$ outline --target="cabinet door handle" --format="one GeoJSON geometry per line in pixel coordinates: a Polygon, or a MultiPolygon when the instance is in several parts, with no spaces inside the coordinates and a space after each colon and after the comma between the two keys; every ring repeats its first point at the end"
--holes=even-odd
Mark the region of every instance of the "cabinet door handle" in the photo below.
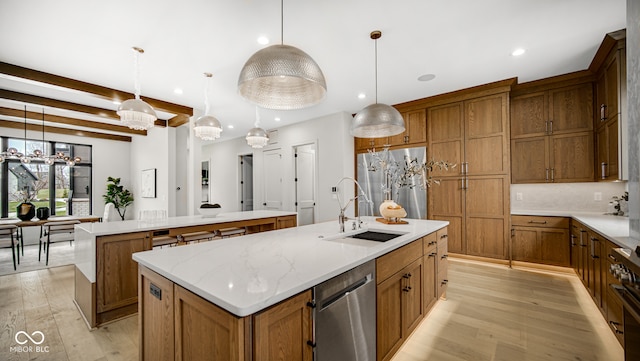
{"type": "Polygon", "coordinates": [[[409,292],[411,289],[411,287],[409,286],[405,287],[403,289],[404,292],[409,292]]]}
{"type": "Polygon", "coordinates": [[[549,168],[546,168],[545,171],[545,181],[549,181],[549,168]]]}
{"type": "Polygon", "coordinates": [[[623,331],[619,330],[617,326],[621,325],[617,322],[611,321],[609,321],[609,323],[614,330],[615,333],[618,334],[623,334],[623,331]]]}
{"type": "Polygon", "coordinates": [[[547,221],[537,221],[529,220],[528,223],[533,224],[547,224],[547,221]]]}
{"type": "Polygon", "coordinates": [[[312,341],[308,340],[306,343],[307,345],[312,347],[314,348],[316,347],[316,343],[315,343],[312,341]]]}
{"type": "Polygon", "coordinates": [[[545,134],[549,134],[548,125],[549,121],[545,121],[545,134]]]}
{"type": "Polygon", "coordinates": [[[606,179],[607,175],[607,164],[606,162],[602,162],[601,165],[601,179],[606,179]]]}
{"type": "Polygon", "coordinates": [[[606,104],[601,104],[600,111],[600,118],[601,122],[606,120],[606,108],[607,108],[606,104]]]}
{"type": "Polygon", "coordinates": [[[441,259],[447,259],[448,258],[448,254],[445,254],[441,256],[441,259]]]}
{"type": "Polygon", "coordinates": [[[440,238],[441,239],[448,238],[448,234],[443,234],[445,235],[441,235],[440,238]]]}
{"type": "Polygon", "coordinates": [[[464,187],[464,177],[462,177],[461,180],[461,188],[462,190],[466,189],[464,187]]]}
{"type": "Polygon", "coordinates": [[[446,279],[445,279],[441,281],[441,285],[447,285],[448,284],[448,280],[446,279]]]}
{"type": "Polygon", "coordinates": [[[409,273],[407,273],[403,275],[403,278],[407,279],[411,277],[411,274],[409,273]]]}
{"type": "Polygon", "coordinates": [[[431,253],[427,256],[430,257],[434,257],[438,254],[434,252],[435,253],[431,253]]]}
{"type": "Polygon", "coordinates": [[[549,134],[553,134],[553,120],[551,120],[549,121],[550,125],[550,130],[549,134]]]}
{"type": "Polygon", "coordinates": [[[608,256],[609,260],[610,258],[613,262],[617,263],[618,261],[616,257],[610,254],[608,256]]]}
{"type": "Polygon", "coordinates": [[[554,168],[551,168],[551,182],[554,182],[555,180],[555,173],[554,168]]]}

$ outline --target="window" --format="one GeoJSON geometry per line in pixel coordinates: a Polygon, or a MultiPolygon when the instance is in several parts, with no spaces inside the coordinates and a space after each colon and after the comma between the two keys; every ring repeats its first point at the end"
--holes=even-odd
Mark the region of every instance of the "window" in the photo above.
{"type": "Polygon", "coordinates": [[[71,167],[62,162],[56,162],[52,165],[45,164],[43,160],[33,160],[29,163],[22,163],[16,159],[8,159],[0,165],[0,217],[16,217],[16,206],[24,201],[26,193],[31,198],[31,202],[37,207],[49,207],[51,215],[74,215],[85,216],[91,214],[91,178],[92,172],[91,155],[92,149],[90,145],[84,145],[56,142],[46,142],[2,137],[0,143],[3,150],[13,146],[18,152],[31,154],[37,149],[42,150],[44,154],[53,154],[61,152],[72,157],[81,157],[82,161],[71,167]]]}

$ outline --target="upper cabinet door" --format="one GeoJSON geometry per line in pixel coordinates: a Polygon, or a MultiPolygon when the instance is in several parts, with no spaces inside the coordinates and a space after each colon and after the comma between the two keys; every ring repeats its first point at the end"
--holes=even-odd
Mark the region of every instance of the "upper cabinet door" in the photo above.
{"type": "Polygon", "coordinates": [[[546,103],[546,92],[537,92],[512,98],[511,103],[511,138],[518,138],[532,136],[542,136],[546,135],[548,109],[546,103]]]}
{"type": "Polygon", "coordinates": [[[593,129],[593,87],[591,83],[580,84],[580,85],[550,90],[549,93],[549,105],[550,113],[548,134],[552,135],[557,134],[591,130],[593,129]]]}
{"type": "Polygon", "coordinates": [[[441,171],[435,167],[431,174],[435,177],[444,177],[459,176],[463,168],[461,163],[463,162],[464,146],[463,107],[462,102],[455,103],[434,107],[428,109],[428,129],[427,133],[429,141],[428,148],[428,158],[439,161],[443,160],[458,165],[454,169],[447,171],[441,171]]]}
{"type": "Polygon", "coordinates": [[[478,98],[464,102],[465,120],[465,166],[464,172],[468,175],[509,174],[509,151],[507,115],[507,102],[508,98],[506,93],[478,98]]]}

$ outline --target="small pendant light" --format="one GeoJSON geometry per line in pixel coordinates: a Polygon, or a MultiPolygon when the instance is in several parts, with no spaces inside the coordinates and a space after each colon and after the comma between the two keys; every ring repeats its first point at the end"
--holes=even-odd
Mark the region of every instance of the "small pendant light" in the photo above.
{"type": "Polygon", "coordinates": [[[122,123],[132,129],[139,130],[147,130],[155,125],[154,123],[157,119],[157,115],[151,106],[142,100],[140,98],[140,92],[139,71],[138,60],[139,54],[143,54],[144,50],[137,47],[133,47],[134,55],[134,76],[135,98],[124,101],[118,108],[117,113],[121,118],[122,123]]]}
{"type": "Polygon", "coordinates": [[[381,31],[375,30],[370,33],[370,38],[374,40],[375,44],[375,103],[366,107],[355,115],[351,131],[351,135],[361,138],[376,138],[396,135],[405,131],[404,119],[400,113],[394,108],[386,104],[378,103],[377,93],[377,41],[382,35],[381,31]]]}
{"type": "Polygon", "coordinates": [[[210,73],[204,73],[206,78],[205,95],[205,114],[197,119],[195,122],[194,130],[196,137],[197,137],[203,140],[214,140],[220,137],[220,133],[222,132],[222,127],[218,119],[210,115],[209,116],[210,111],[209,96],[210,81],[212,74],[210,73]]]}
{"type": "Polygon", "coordinates": [[[259,127],[259,116],[258,107],[256,107],[256,118],[255,127],[249,130],[248,134],[246,136],[246,140],[248,145],[255,149],[262,148],[268,144],[269,138],[265,130],[259,127]]]}

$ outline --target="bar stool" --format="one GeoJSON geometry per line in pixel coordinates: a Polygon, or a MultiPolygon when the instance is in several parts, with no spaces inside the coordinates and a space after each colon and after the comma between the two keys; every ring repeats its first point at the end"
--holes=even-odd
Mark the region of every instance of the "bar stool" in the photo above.
{"type": "Polygon", "coordinates": [[[11,248],[13,263],[14,271],[17,269],[16,264],[16,255],[17,257],[17,264],[21,263],[20,262],[19,242],[18,237],[18,227],[15,225],[0,225],[0,248],[11,248]]]}

